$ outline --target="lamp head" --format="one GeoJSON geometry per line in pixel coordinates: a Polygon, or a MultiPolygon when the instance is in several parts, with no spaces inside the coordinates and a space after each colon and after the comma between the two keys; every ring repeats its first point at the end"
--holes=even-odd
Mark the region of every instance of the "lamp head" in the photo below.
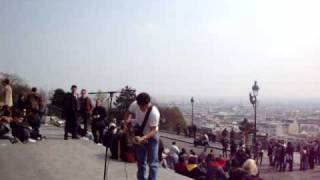
{"type": "Polygon", "coordinates": [[[252,87],[253,96],[258,96],[259,88],[258,84],[257,86],[257,81],[255,81],[253,86],[252,87]]]}
{"type": "Polygon", "coordinates": [[[194,102],[194,98],[192,96],[191,100],[190,100],[193,105],[194,102]]]}

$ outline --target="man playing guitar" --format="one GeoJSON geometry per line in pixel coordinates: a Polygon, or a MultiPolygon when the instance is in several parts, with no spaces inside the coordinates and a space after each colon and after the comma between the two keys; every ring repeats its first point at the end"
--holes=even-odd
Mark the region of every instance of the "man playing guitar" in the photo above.
{"type": "Polygon", "coordinates": [[[160,117],[160,113],[158,109],[150,103],[150,96],[146,93],[140,93],[136,98],[136,100],[130,106],[128,111],[128,115],[126,121],[127,124],[130,123],[135,127],[135,139],[136,143],[135,147],[138,166],[137,177],[138,180],[157,180],[158,162],[158,151],[159,141],[158,126],[160,117]],[[149,166],[149,174],[148,178],[145,178],[147,161],[149,166]],[[132,119],[134,115],[135,119],[132,119]]]}

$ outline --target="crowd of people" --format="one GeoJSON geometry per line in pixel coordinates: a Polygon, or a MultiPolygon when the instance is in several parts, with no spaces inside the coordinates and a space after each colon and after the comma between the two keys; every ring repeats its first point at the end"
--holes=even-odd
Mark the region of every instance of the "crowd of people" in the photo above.
{"type": "Polygon", "coordinates": [[[247,156],[244,150],[240,148],[237,153],[229,157],[223,157],[223,155],[215,156],[214,152],[211,148],[210,152],[206,146],[200,154],[196,154],[192,149],[188,152],[183,148],[180,149],[177,145],[176,142],[172,142],[171,148],[164,148],[158,152],[162,152],[160,162],[162,167],[172,169],[177,173],[182,175],[187,176],[193,179],[206,180],[251,180],[260,179],[257,164],[256,166],[256,161],[247,156]]]}
{"type": "Polygon", "coordinates": [[[300,154],[300,171],[304,171],[308,169],[314,169],[316,165],[320,165],[320,142],[316,140],[315,141],[311,141],[307,143],[300,143],[295,146],[293,143],[289,142],[285,144],[285,143],[276,142],[271,140],[268,144],[268,151],[269,165],[274,168],[280,172],[283,172],[287,170],[287,166],[289,171],[292,171],[293,169],[294,156],[294,152],[299,152],[300,154]]]}
{"type": "Polygon", "coordinates": [[[87,95],[86,89],[82,89],[79,98],[77,92],[77,86],[72,84],[71,88],[71,92],[66,93],[63,103],[63,116],[65,119],[65,129],[64,140],[68,140],[69,134],[71,134],[73,139],[79,139],[81,135],[81,137],[86,137],[88,133],[88,126],[90,122],[94,142],[98,144],[102,144],[102,139],[104,131],[106,127],[106,123],[107,111],[103,105],[101,99],[97,99],[94,106],[91,100],[87,95]]]}
{"type": "MultiPolygon", "coordinates": [[[[14,103],[13,94],[9,79],[3,79],[2,84],[4,95],[4,101],[0,105],[0,139],[7,139],[12,143],[16,143],[20,142],[25,143],[31,142],[32,143],[47,138],[40,133],[40,129],[42,122],[42,117],[44,113],[44,105],[41,97],[36,87],[31,88],[30,92],[24,92],[18,96],[17,100],[14,103]]],[[[91,119],[91,128],[94,142],[98,144],[102,144],[102,139],[106,125],[105,123],[107,112],[105,108],[103,107],[100,99],[95,100],[97,105],[93,106],[89,97],[88,97],[85,89],[81,89],[81,95],[79,98],[76,93],[77,86],[72,86],[71,92],[66,94],[63,101],[63,114],[66,120],[65,123],[65,140],[68,140],[68,133],[72,133],[72,138],[79,139],[79,135],[85,137],[88,133],[88,129],[89,119],[91,119]]]]}
{"type": "Polygon", "coordinates": [[[320,165],[320,142],[316,140],[310,141],[307,143],[301,143],[295,144],[291,142],[286,143],[283,141],[271,140],[264,144],[260,141],[251,146],[245,146],[240,142],[238,145],[234,139],[230,139],[230,144],[225,138],[221,138],[221,154],[217,157],[213,154],[213,150],[207,151],[209,146],[204,146],[204,151],[197,155],[192,149],[188,153],[184,148],[180,149],[174,141],[170,148],[162,148],[161,163],[162,167],[171,169],[180,174],[196,179],[217,179],[221,180],[230,179],[260,179],[258,168],[262,165],[265,153],[266,152],[269,162],[265,162],[272,170],[280,172],[293,171],[294,161],[294,152],[300,153],[300,166],[299,170],[304,171],[308,169],[314,169],[316,165],[320,165]],[[250,168],[246,167],[250,164],[250,168]],[[250,171],[254,168],[254,172],[250,171]]]}
{"type": "Polygon", "coordinates": [[[35,142],[43,139],[46,137],[41,135],[40,131],[41,121],[42,112],[41,111],[43,106],[41,98],[37,91],[37,88],[33,87],[30,92],[26,92],[26,94],[20,94],[17,102],[13,104],[12,90],[9,79],[5,79],[1,82],[4,88],[4,102],[1,106],[0,113],[0,139],[8,139],[12,143],[22,142],[24,143],[31,142],[35,142]],[[11,134],[9,133],[11,129],[11,134]]]}

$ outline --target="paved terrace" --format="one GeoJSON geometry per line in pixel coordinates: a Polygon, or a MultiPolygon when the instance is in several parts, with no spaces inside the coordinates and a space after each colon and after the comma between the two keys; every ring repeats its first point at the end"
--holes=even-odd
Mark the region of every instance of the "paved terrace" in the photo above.
{"type": "MultiPolygon", "coordinates": [[[[103,180],[104,160],[104,154],[105,150],[103,146],[99,146],[90,141],[82,140],[63,140],[63,129],[51,126],[44,126],[42,129],[42,133],[47,136],[47,140],[35,143],[22,144],[22,143],[12,145],[8,140],[0,140],[0,180],[20,180],[24,179],[29,180],[103,180]]],[[[122,162],[110,160],[109,166],[108,177],[109,180],[134,180],[136,176],[136,163],[131,163],[129,164],[122,162]]],[[[159,176],[159,180],[184,180],[189,178],[178,175],[170,170],[160,169],[159,176]]]]}

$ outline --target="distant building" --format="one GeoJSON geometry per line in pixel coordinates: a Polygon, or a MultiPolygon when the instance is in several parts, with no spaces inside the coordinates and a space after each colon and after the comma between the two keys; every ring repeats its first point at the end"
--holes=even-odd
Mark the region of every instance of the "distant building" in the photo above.
{"type": "Polygon", "coordinates": [[[306,133],[306,135],[310,136],[319,134],[320,132],[320,126],[315,124],[308,124],[310,123],[306,124],[308,123],[302,124],[301,122],[300,127],[300,131],[301,133],[304,132],[306,133]]]}
{"type": "Polygon", "coordinates": [[[288,132],[288,134],[291,135],[298,135],[300,131],[299,130],[299,123],[297,121],[293,121],[290,125],[289,123],[288,132]]]}

